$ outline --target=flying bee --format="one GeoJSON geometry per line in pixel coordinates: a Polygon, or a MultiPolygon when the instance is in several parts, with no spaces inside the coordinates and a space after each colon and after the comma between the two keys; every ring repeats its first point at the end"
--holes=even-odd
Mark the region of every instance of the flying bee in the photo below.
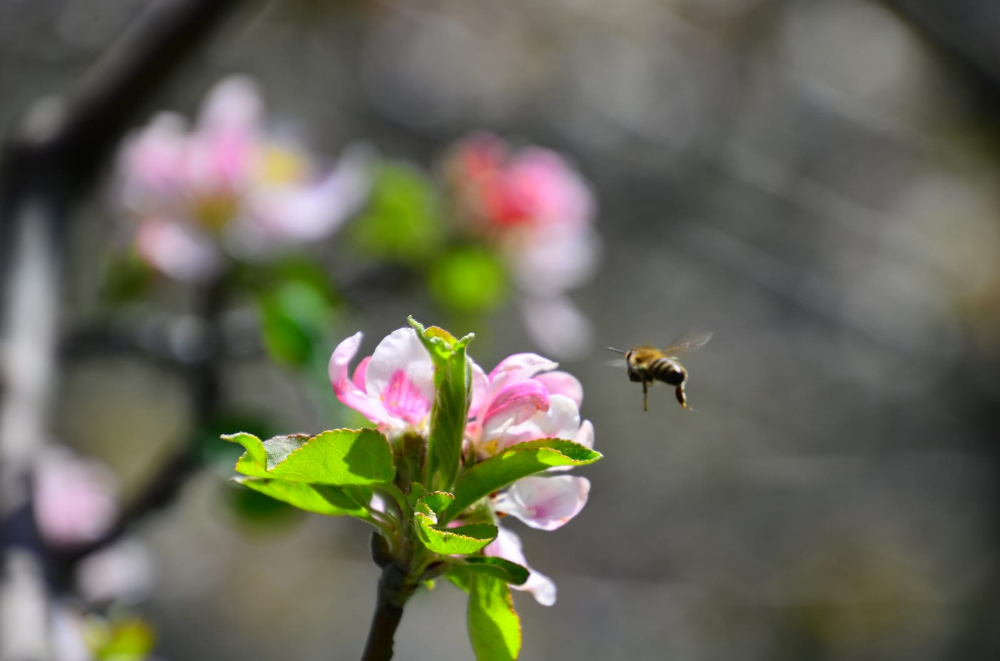
{"type": "Polygon", "coordinates": [[[677,359],[681,354],[698,349],[712,338],[712,332],[685,333],[670,346],[661,350],[651,346],[637,346],[627,351],[609,347],[613,351],[624,354],[625,358],[621,363],[626,367],[630,381],[643,383],[644,411],[648,411],[648,387],[657,381],[674,386],[677,400],[684,409],[692,410],[686,402],[685,383],[689,373],[677,359]]]}

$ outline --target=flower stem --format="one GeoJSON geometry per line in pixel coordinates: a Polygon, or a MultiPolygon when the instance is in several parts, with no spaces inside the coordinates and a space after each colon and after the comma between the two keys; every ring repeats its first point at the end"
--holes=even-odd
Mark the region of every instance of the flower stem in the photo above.
{"type": "Polygon", "coordinates": [[[393,561],[383,567],[383,572],[378,584],[376,607],[371,624],[368,637],[361,661],[389,661],[393,655],[394,635],[402,618],[404,605],[416,588],[415,582],[409,579],[408,572],[393,561]]]}

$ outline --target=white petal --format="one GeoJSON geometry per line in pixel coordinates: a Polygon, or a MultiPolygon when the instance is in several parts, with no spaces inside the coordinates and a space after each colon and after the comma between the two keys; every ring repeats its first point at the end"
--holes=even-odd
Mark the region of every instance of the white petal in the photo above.
{"type": "Polygon", "coordinates": [[[249,76],[230,76],[214,86],[205,98],[199,119],[199,128],[213,131],[218,130],[253,131],[263,114],[263,102],[259,87],[249,76]]]}
{"type": "Polygon", "coordinates": [[[213,277],[221,267],[221,257],[213,241],[208,235],[180,222],[165,220],[150,220],[142,224],[136,232],[136,249],[144,261],[158,271],[173,279],[186,282],[203,282],[213,277]]]}
{"type": "Polygon", "coordinates": [[[498,527],[498,538],[484,549],[486,555],[499,557],[526,567],[530,573],[528,580],[522,586],[510,585],[513,589],[531,592],[540,605],[549,606],[555,604],[557,592],[554,582],[549,578],[529,566],[523,553],[521,541],[517,534],[502,527],[498,527]]]}
{"type": "Polygon", "coordinates": [[[529,293],[545,297],[556,295],[566,290],[577,286],[590,279],[596,272],[601,252],[600,237],[589,227],[547,226],[539,231],[529,244],[512,253],[514,275],[521,289],[529,293]]]}
{"type": "MultiPolygon", "coordinates": [[[[574,401],[563,395],[551,395],[548,411],[540,411],[523,423],[510,427],[497,436],[497,449],[504,449],[518,443],[545,438],[558,438],[568,440],[575,440],[580,428],[580,417],[579,410],[574,401]]],[[[483,440],[488,441],[493,439],[486,438],[483,440]]]]}
{"type": "Polygon", "coordinates": [[[578,379],[573,375],[563,371],[553,371],[539,374],[532,377],[545,385],[550,395],[559,394],[567,396],[574,400],[578,407],[582,404],[583,396],[583,390],[582,385],[578,379]]]}
{"type": "Polygon", "coordinates": [[[497,500],[495,506],[497,510],[516,517],[531,527],[544,530],[554,530],[562,526],[577,515],[586,504],[591,486],[588,479],[580,477],[563,475],[552,477],[528,477],[516,482],[502,498],[497,500]]]}
{"type": "Polygon", "coordinates": [[[573,440],[578,444],[588,448],[592,449],[594,445],[595,434],[593,425],[589,420],[585,420],[581,425],[577,434],[573,440]]]}
{"type": "Polygon", "coordinates": [[[381,397],[386,388],[397,372],[402,370],[413,387],[431,403],[434,397],[433,365],[430,356],[412,328],[402,328],[393,332],[382,340],[374,352],[365,373],[366,389],[369,396],[381,397]]]}

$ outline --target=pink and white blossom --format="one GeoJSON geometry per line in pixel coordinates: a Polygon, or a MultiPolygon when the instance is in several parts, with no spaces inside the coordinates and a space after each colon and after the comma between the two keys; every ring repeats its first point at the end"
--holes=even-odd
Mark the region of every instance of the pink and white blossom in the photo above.
{"type": "Polygon", "coordinates": [[[590,488],[590,482],[585,478],[566,475],[534,477],[522,478],[494,500],[493,507],[496,512],[516,517],[531,527],[543,530],[554,530],[561,527],[580,512],[586,503],[590,488]]]}
{"type": "Polygon", "coordinates": [[[593,277],[599,261],[602,243],[594,229],[595,201],[590,187],[580,174],[557,152],[532,145],[513,152],[501,138],[488,133],[477,133],[458,143],[449,157],[446,170],[457,203],[458,215],[467,231],[494,244],[508,264],[514,280],[531,304],[520,306],[530,334],[545,350],[564,357],[580,357],[590,347],[592,336],[589,323],[564,293],[593,277]],[[558,307],[558,316],[573,323],[564,325],[561,340],[545,342],[550,337],[553,314],[547,308],[553,305],[558,307]]]}
{"type": "Polygon", "coordinates": [[[262,260],[291,246],[310,242],[332,234],[360,205],[368,192],[367,153],[359,149],[349,150],[335,168],[322,167],[315,156],[291,140],[281,139],[265,128],[263,101],[259,89],[250,78],[235,76],[222,81],[208,93],[195,126],[189,127],[183,116],[163,112],[125,141],[118,159],[118,198],[121,207],[135,224],[138,253],[152,267],[175,279],[196,281],[212,277],[222,265],[225,254],[241,259],[262,260]]]}
{"type": "Polygon", "coordinates": [[[592,426],[581,422],[579,408],[583,395],[582,387],[577,379],[568,373],[555,370],[557,363],[533,353],[524,353],[511,356],[504,360],[487,376],[478,401],[474,399],[470,414],[471,422],[467,429],[467,438],[478,455],[488,456],[522,442],[550,438],[572,440],[592,445],[593,439],[592,426]]]}
{"type": "Polygon", "coordinates": [[[349,366],[360,346],[363,334],[359,332],[340,343],[330,358],[328,369],[334,391],[341,402],[360,412],[373,422],[386,434],[394,436],[410,431],[425,435],[434,397],[434,368],[430,357],[413,328],[403,328],[395,331],[381,341],[371,356],[363,359],[350,377],[349,366]]]}

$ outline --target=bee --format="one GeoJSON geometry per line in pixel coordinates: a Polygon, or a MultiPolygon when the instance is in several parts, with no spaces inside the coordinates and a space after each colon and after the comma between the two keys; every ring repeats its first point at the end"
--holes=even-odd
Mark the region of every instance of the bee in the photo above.
{"type": "Polygon", "coordinates": [[[619,361],[627,370],[630,381],[643,383],[644,411],[648,411],[648,387],[656,381],[675,386],[675,394],[678,402],[685,409],[692,410],[686,399],[685,388],[688,372],[678,360],[680,354],[698,349],[709,341],[713,335],[710,331],[701,333],[685,333],[667,348],[661,350],[651,346],[637,346],[627,351],[608,347],[612,351],[625,355],[624,361],[619,361]]]}

